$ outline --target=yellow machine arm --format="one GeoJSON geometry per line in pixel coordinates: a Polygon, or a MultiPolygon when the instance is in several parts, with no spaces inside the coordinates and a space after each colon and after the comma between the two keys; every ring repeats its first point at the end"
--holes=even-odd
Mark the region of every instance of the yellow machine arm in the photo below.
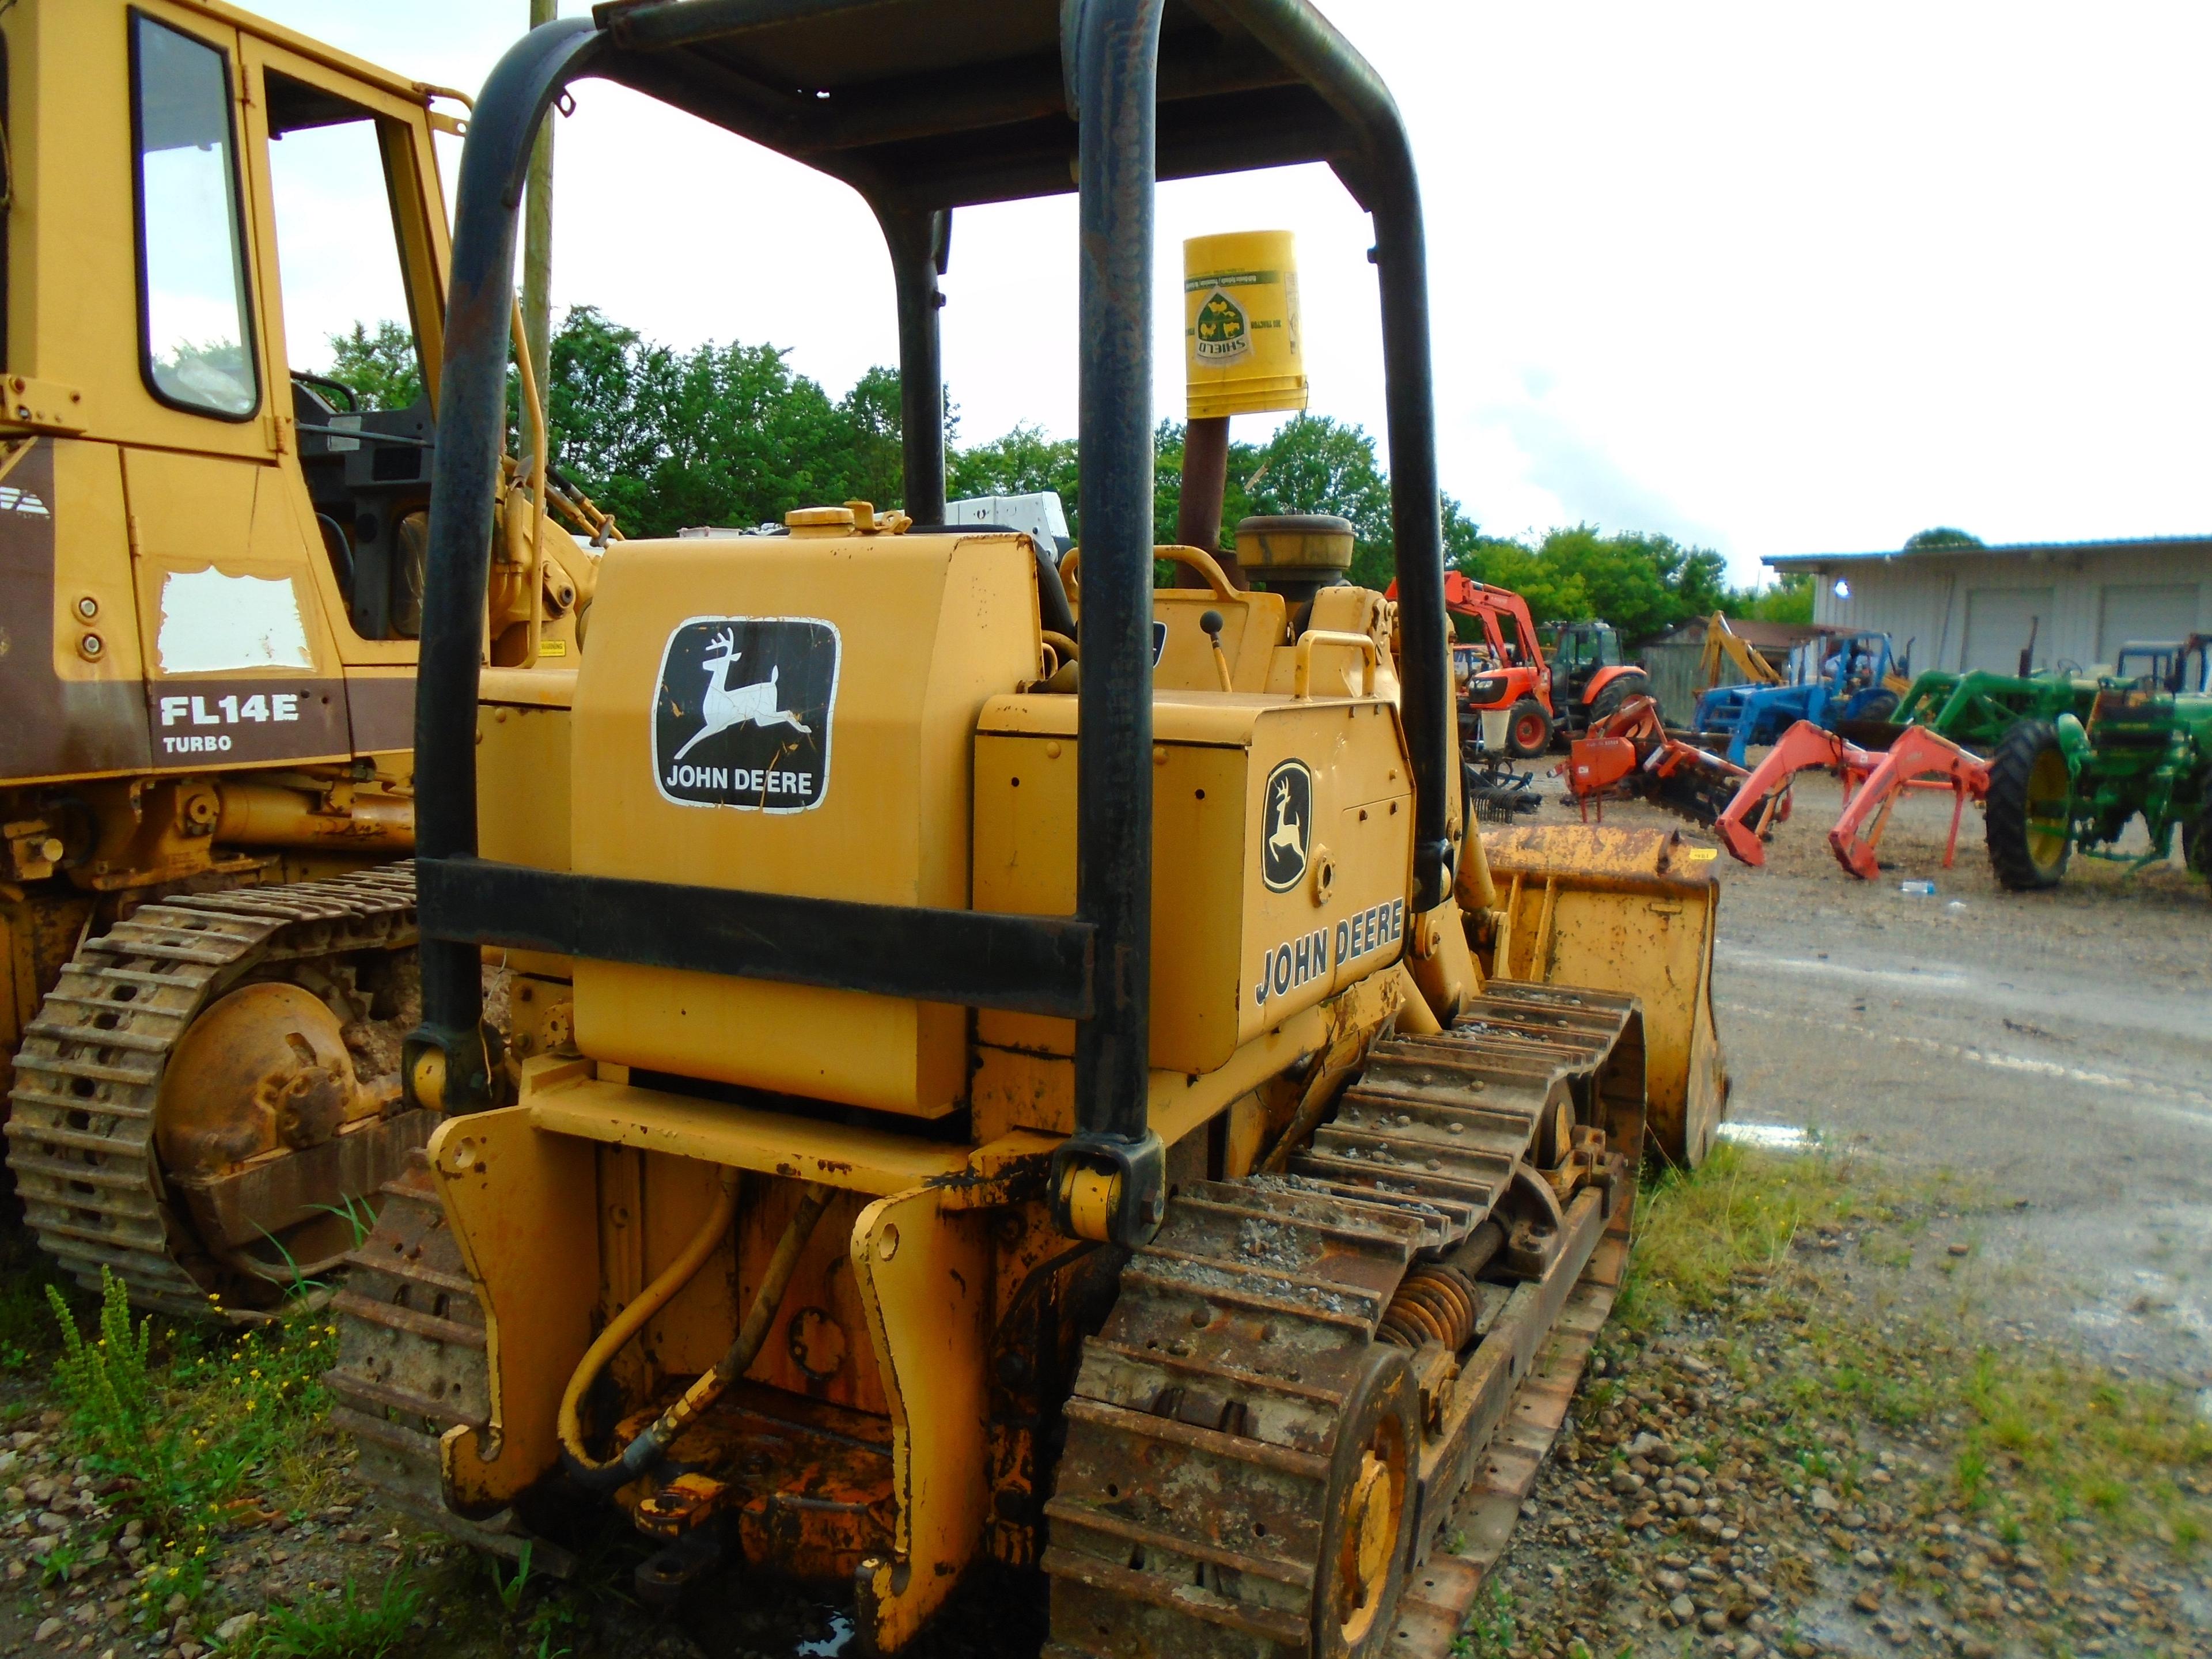
{"type": "Polygon", "coordinates": [[[1709,618],[1697,672],[1697,687],[1699,696],[1720,684],[1723,660],[1734,665],[1747,684],[1781,685],[1784,678],[1762,655],[1750,647],[1731,629],[1724,615],[1717,611],[1709,618]]]}

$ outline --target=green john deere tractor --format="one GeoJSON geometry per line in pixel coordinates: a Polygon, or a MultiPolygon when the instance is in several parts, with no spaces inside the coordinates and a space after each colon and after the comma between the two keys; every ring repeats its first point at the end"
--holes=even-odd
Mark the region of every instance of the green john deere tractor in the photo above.
{"type": "Polygon", "coordinates": [[[2011,721],[1991,756],[1986,805],[1987,844],[1994,872],[2002,885],[2018,890],[2052,887],[2062,878],[2071,853],[2119,860],[2136,870],[2168,859],[2177,830],[2191,870],[2212,878],[2212,635],[2198,634],[2178,643],[2131,643],[2122,649],[2114,672],[2097,680],[2085,719],[2070,707],[2048,716],[2033,713],[2011,721]],[[2121,854],[2115,848],[2125,828],[2140,813],[2150,843],[2141,854],[2121,854]]]}
{"type": "Polygon", "coordinates": [[[1892,715],[1886,719],[1839,721],[1838,733],[1862,748],[1886,751],[1907,726],[1920,725],[1979,755],[1993,753],[2014,724],[2025,719],[2052,723],[2063,714],[2072,713],[2078,720],[2087,718],[2100,682],[2075,672],[2063,672],[2023,676],[1977,671],[1969,672],[1935,670],[1918,674],[1892,715]]]}

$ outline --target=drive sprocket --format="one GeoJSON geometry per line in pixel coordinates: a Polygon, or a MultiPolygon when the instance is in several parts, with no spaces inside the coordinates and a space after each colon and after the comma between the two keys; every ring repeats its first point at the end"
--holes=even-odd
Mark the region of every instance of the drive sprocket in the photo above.
{"type": "MultiPolygon", "coordinates": [[[[41,1247],[93,1290],[110,1270],[137,1305],[189,1316],[268,1305],[290,1286],[282,1249],[268,1262],[204,1237],[162,1164],[155,1141],[157,1108],[167,1066],[197,1018],[223,994],[252,978],[321,974],[351,957],[405,949],[416,939],[413,866],[398,863],[322,881],[177,896],[144,906],[81,947],[23,1033],[6,1128],[9,1163],[28,1227],[41,1247]]],[[[318,1150],[319,1158],[369,1192],[428,1135],[431,1114],[396,1110],[318,1150]]]]}

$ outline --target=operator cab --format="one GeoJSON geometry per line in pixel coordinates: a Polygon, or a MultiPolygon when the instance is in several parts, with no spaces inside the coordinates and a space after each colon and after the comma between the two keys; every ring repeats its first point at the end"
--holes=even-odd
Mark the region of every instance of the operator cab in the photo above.
{"type": "MultiPolygon", "coordinates": [[[[2148,690],[2178,690],[2183,669],[2184,642],[2178,641],[2130,641],[2119,650],[2110,679],[2112,683],[2148,690]]],[[[2203,645],[2201,638],[2191,642],[2197,647],[2201,678],[2203,645]]]]}

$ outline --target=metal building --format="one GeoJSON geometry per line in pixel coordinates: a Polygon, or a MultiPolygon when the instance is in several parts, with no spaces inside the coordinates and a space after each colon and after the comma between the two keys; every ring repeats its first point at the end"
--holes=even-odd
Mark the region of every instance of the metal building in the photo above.
{"type": "Polygon", "coordinates": [[[1935,548],[1911,551],[1777,556],[1764,562],[1777,571],[1814,574],[1815,623],[1844,629],[1886,629],[1918,671],[1938,668],[2017,672],[2024,650],[2034,669],[2112,663],[2120,646],[2131,640],[2173,640],[2212,626],[2212,537],[1935,548]]]}

